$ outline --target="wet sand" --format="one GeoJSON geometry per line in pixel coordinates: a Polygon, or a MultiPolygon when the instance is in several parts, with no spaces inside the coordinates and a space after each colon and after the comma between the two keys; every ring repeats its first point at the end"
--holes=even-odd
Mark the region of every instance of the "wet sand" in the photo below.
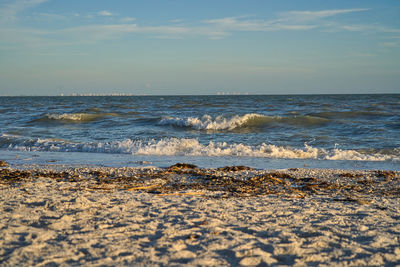
{"type": "Polygon", "coordinates": [[[164,169],[154,167],[140,168],[82,168],[50,167],[17,169],[4,166],[0,170],[0,266],[101,265],[202,265],[241,265],[245,266],[264,265],[333,265],[337,266],[358,265],[383,265],[394,266],[400,264],[400,173],[388,171],[353,171],[317,169],[255,170],[244,167],[229,167],[217,169],[199,169],[194,166],[178,164],[164,169]]]}

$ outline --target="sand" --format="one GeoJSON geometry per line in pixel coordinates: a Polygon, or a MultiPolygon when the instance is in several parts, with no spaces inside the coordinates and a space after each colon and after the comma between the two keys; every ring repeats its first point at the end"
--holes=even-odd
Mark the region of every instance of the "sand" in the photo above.
{"type": "Polygon", "coordinates": [[[39,170],[19,170],[3,166],[0,187],[0,266],[54,266],[58,265],[113,266],[159,266],[168,265],[211,266],[304,265],[353,266],[395,266],[400,264],[400,174],[396,172],[293,169],[280,171],[241,169],[207,170],[172,168],[168,169],[150,168],[89,168],[43,168],[39,170]],[[234,182],[214,184],[217,179],[234,182]],[[257,183],[247,183],[253,177],[257,177],[257,183]]]}

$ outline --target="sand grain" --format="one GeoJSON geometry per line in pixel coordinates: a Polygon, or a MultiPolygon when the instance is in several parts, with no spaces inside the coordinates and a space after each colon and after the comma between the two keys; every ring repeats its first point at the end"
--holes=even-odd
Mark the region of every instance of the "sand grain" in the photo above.
{"type": "MultiPolygon", "coordinates": [[[[0,262],[1,266],[62,265],[175,265],[235,265],[252,266],[261,264],[274,265],[393,265],[400,264],[400,200],[395,194],[370,195],[357,192],[357,196],[349,196],[346,190],[342,195],[336,190],[303,195],[300,199],[294,194],[262,194],[249,197],[237,196],[226,197],[225,191],[199,191],[188,189],[174,193],[199,192],[203,194],[160,194],[139,190],[129,191],[120,184],[102,182],[101,189],[92,189],[99,184],[82,176],[72,183],[68,178],[42,177],[2,184],[0,198],[0,262]],[[352,199],[367,199],[367,202],[353,201],[352,199]]],[[[343,179],[353,179],[345,184],[351,184],[367,177],[341,177],[332,170],[296,170],[290,174],[305,178],[310,177],[343,183],[343,179]]],[[[232,173],[237,179],[255,175],[250,169],[239,173],[232,173]]],[[[136,170],[126,170],[120,175],[134,175],[136,170]]],[[[395,175],[391,181],[392,190],[396,190],[395,175]]],[[[152,184],[150,180],[143,184],[152,184]]]]}

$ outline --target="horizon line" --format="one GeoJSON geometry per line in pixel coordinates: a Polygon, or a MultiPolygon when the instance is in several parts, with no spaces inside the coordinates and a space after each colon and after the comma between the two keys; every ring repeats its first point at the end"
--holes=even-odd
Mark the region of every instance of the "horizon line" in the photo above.
{"type": "Polygon", "coordinates": [[[285,96],[308,95],[399,95],[400,93],[292,93],[294,94],[288,93],[277,94],[273,93],[269,94],[261,93],[255,93],[253,94],[249,93],[213,94],[132,94],[128,93],[114,94],[115,93],[107,94],[90,94],[92,93],[84,94],[67,94],[69,95],[64,94],[60,95],[61,94],[55,95],[22,95],[24,94],[16,95],[0,95],[0,97],[139,97],[137,96],[144,97],[142,96],[155,97],[184,96],[222,96],[220,97],[229,96],[285,96]]]}

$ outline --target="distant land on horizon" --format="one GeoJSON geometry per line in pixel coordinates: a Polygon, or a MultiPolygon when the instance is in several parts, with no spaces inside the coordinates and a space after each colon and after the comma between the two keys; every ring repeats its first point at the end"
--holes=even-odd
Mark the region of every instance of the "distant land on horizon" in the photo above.
{"type": "Polygon", "coordinates": [[[242,93],[208,94],[167,94],[163,95],[159,94],[127,94],[123,93],[101,94],[79,94],[75,93],[73,94],[47,95],[0,95],[0,97],[135,97],[139,96],[158,97],[181,96],[297,96],[295,95],[303,96],[308,95],[312,96],[327,95],[325,96],[334,95],[399,95],[400,93],[335,93],[324,93],[310,94],[306,93],[302,94],[301,93],[293,94],[258,94],[242,93]]]}

